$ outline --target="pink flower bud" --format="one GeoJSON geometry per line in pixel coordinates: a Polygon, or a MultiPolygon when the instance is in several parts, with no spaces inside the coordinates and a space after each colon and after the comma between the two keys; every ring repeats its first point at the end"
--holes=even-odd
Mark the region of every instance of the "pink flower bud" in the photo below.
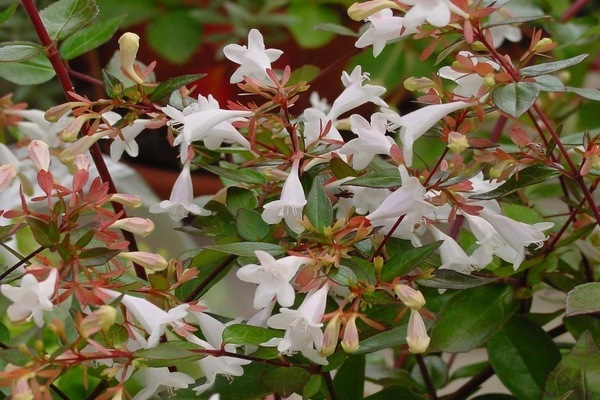
{"type": "Polygon", "coordinates": [[[322,356],[327,357],[334,353],[337,346],[338,341],[341,327],[341,313],[336,313],[331,319],[328,323],[325,329],[323,339],[323,343],[320,352],[319,352],[322,356]]]}
{"type": "Polygon", "coordinates": [[[358,331],[356,325],[356,319],[359,314],[353,313],[350,317],[346,323],[344,329],[344,333],[343,338],[341,344],[342,348],[348,353],[352,353],[359,349],[359,340],[358,331]]]}
{"type": "Polygon", "coordinates": [[[49,146],[45,142],[38,140],[34,140],[28,145],[28,150],[29,156],[32,161],[38,170],[43,170],[47,171],[49,167],[50,159],[49,146]]]}
{"type": "Polygon", "coordinates": [[[411,312],[408,325],[406,341],[410,352],[416,354],[425,353],[430,342],[424,322],[419,312],[411,308],[411,312]]]}
{"type": "Polygon", "coordinates": [[[121,229],[135,234],[144,237],[150,234],[154,229],[154,224],[152,220],[143,218],[135,217],[130,217],[128,218],[123,218],[118,220],[111,225],[110,224],[110,228],[121,229]]]}
{"type": "Polygon", "coordinates": [[[412,309],[417,310],[424,306],[426,302],[421,292],[407,285],[399,284],[394,287],[394,291],[395,291],[399,299],[408,307],[412,309]]]}
{"type": "Polygon", "coordinates": [[[142,84],[143,80],[135,71],[134,67],[139,46],[139,37],[137,34],[130,32],[125,32],[120,38],[118,42],[120,47],[120,61],[121,69],[129,79],[138,84],[142,84]]]}
{"type": "Polygon", "coordinates": [[[161,271],[167,268],[168,264],[166,259],[160,255],[155,253],[145,252],[137,251],[139,252],[123,252],[118,255],[129,260],[145,268],[149,269],[153,271],[161,271]]]}
{"type": "Polygon", "coordinates": [[[110,197],[110,201],[118,203],[127,206],[135,208],[142,206],[142,201],[140,197],[136,195],[127,194],[123,193],[115,193],[110,197]]]}
{"type": "Polygon", "coordinates": [[[0,192],[4,191],[8,187],[12,184],[13,181],[17,174],[15,167],[11,164],[7,164],[0,166],[0,192]]]}

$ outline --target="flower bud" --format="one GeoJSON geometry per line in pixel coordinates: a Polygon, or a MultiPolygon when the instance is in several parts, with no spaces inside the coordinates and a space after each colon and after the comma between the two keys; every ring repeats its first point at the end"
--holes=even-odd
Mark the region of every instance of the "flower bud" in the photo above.
{"type": "Polygon", "coordinates": [[[12,395],[12,399],[17,400],[32,400],[35,398],[28,382],[28,378],[26,374],[26,376],[19,379],[17,381],[14,388],[14,392],[12,395]]]}
{"type": "Polygon", "coordinates": [[[142,200],[139,196],[135,195],[128,194],[122,193],[115,193],[110,197],[110,201],[118,203],[127,206],[135,208],[142,206],[142,200]]]}
{"type": "Polygon", "coordinates": [[[116,314],[116,310],[114,307],[107,305],[103,305],[83,318],[79,326],[81,335],[85,338],[87,338],[101,330],[105,332],[115,323],[116,314]]]}
{"type": "Polygon", "coordinates": [[[427,333],[424,322],[419,312],[413,309],[411,309],[407,331],[406,341],[410,352],[416,354],[420,354],[426,352],[430,339],[427,333]]]}
{"type": "Polygon", "coordinates": [[[533,51],[539,52],[543,52],[547,51],[551,49],[555,46],[551,38],[543,38],[537,43],[533,49],[533,51]]]}
{"type": "Polygon", "coordinates": [[[47,171],[49,167],[50,159],[49,146],[45,142],[38,140],[34,140],[28,145],[28,150],[29,156],[32,161],[38,170],[43,170],[47,171]]]}
{"type": "Polygon", "coordinates": [[[331,319],[326,326],[325,331],[324,329],[323,343],[319,353],[323,356],[327,357],[334,353],[337,346],[340,331],[341,327],[341,313],[336,313],[331,319]]]}
{"type": "Polygon", "coordinates": [[[167,268],[168,264],[166,259],[160,255],[155,253],[145,252],[137,251],[139,252],[123,252],[118,255],[129,260],[145,268],[149,269],[153,271],[161,271],[167,268]]]}
{"type": "Polygon", "coordinates": [[[485,75],[483,83],[486,87],[492,87],[496,84],[495,75],[496,74],[490,73],[489,73],[485,75]]]}
{"type": "Polygon", "coordinates": [[[143,84],[143,78],[139,77],[134,68],[137,54],[139,47],[139,37],[137,34],[130,32],[126,32],[120,37],[118,42],[120,47],[120,61],[121,69],[128,78],[138,84],[143,84]]]}
{"type": "Polygon", "coordinates": [[[448,147],[453,153],[460,154],[469,147],[469,144],[466,136],[460,133],[454,131],[450,133],[448,139],[448,147]]]}
{"type": "Polygon", "coordinates": [[[360,3],[355,3],[349,7],[347,12],[350,18],[356,21],[360,21],[365,19],[374,14],[382,10],[387,8],[396,9],[400,10],[401,9],[394,1],[384,0],[373,0],[360,3]]]}
{"type": "Polygon", "coordinates": [[[359,314],[354,313],[350,317],[346,323],[344,329],[344,333],[341,345],[345,352],[350,353],[357,351],[359,347],[359,340],[358,331],[356,325],[356,319],[359,314]]]}
{"type": "Polygon", "coordinates": [[[15,167],[11,164],[6,164],[1,166],[0,167],[0,193],[10,186],[17,174],[15,167]]]}
{"type": "Polygon", "coordinates": [[[487,49],[485,45],[480,41],[473,41],[475,42],[471,43],[471,49],[474,51],[480,52],[487,51],[487,49]]]}
{"type": "Polygon", "coordinates": [[[405,80],[403,84],[405,89],[412,92],[414,91],[425,90],[435,87],[436,83],[432,80],[428,78],[423,77],[419,78],[414,77],[410,77],[405,80]]]}
{"type": "Polygon", "coordinates": [[[84,136],[69,146],[69,147],[62,151],[59,157],[60,160],[63,164],[68,165],[74,162],[76,156],[80,155],[84,153],[101,138],[106,135],[106,132],[102,131],[90,136],[84,136]]]}
{"type": "Polygon", "coordinates": [[[154,229],[154,224],[152,220],[146,218],[132,217],[120,219],[113,223],[110,227],[111,228],[124,230],[135,234],[144,237],[150,234],[154,229]]]}
{"type": "Polygon", "coordinates": [[[61,133],[60,138],[65,142],[74,142],[76,141],[83,126],[86,122],[92,119],[97,119],[99,115],[95,114],[86,114],[78,117],[73,120],[69,124],[61,133]]]}
{"type": "Polygon", "coordinates": [[[56,122],[62,117],[72,110],[73,108],[88,105],[87,103],[81,102],[69,102],[52,107],[45,112],[44,117],[46,121],[51,122],[56,122]]]}
{"type": "Polygon", "coordinates": [[[397,284],[394,288],[395,293],[404,305],[414,310],[417,310],[424,306],[426,302],[421,292],[407,285],[403,284],[397,284]]]}
{"type": "Polygon", "coordinates": [[[74,160],[74,164],[77,168],[78,170],[82,170],[89,171],[89,167],[90,163],[88,156],[85,154],[81,154],[76,156],[74,160]]]}

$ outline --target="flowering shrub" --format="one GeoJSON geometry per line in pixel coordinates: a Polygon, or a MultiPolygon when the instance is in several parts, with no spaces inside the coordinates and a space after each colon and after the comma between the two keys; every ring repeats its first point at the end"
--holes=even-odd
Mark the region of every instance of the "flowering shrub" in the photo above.
{"type": "MultiPolygon", "coordinates": [[[[600,213],[594,197],[600,174],[598,137],[590,130],[581,131],[554,107],[600,100],[599,90],[569,86],[568,69],[586,67],[587,54],[554,59],[559,45],[541,29],[549,16],[512,15],[508,2],[452,0],[400,1],[371,0],[349,6],[348,17],[365,23],[355,44],[379,57],[396,40],[421,43],[421,61],[437,58],[429,76],[404,76],[404,89],[382,87],[359,64],[341,75],[342,90],[331,103],[319,98],[289,67],[274,68],[283,51],[269,48],[259,30],[250,30],[246,45],[228,44],[222,50],[228,61],[239,65],[229,80],[243,93],[224,106],[209,94],[192,97],[191,85],[203,75],[176,76],[160,83],[153,80],[154,63],[137,60],[139,37],[131,31],[120,36],[116,67],[103,70],[102,86],[107,96],[91,99],[75,91],[65,62],[104,43],[118,30],[118,20],[92,21],[98,12],[94,0],[59,0],[39,13],[31,0],[22,3],[41,43],[7,43],[0,47],[0,76],[22,85],[57,78],[68,101],[44,111],[30,109],[7,94],[0,99],[0,115],[5,141],[0,147],[1,244],[9,261],[1,270],[0,387],[14,399],[264,398],[353,399],[365,396],[365,381],[376,384],[367,390],[368,399],[464,399],[495,373],[509,393],[520,399],[594,398],[600,395],[598,361],[599,259],[597,248],[600,213]],[[183,168],[168,199],[151,206],[150,211],[183,222],[186,232],[210,238],[210,244],[172,258],[137,248],[136,239],[153,233],[153,220],[132,216],[142,200],[134,193],[117,192],[110,173],[124,152],[138,156],[137,137],[166,126],[183,168]],[[227,274],[255,286],[251,314],[232,318],[214,314],[201,299],[227,274]],[[225,187],[205,202],[194,198],[191,171],[199,167],[220,177],[225,187]],[[387,95],[389,89],[413,92],[418,103],[411,112],[400,112],[387,95]],[[482,348],[488,350],[485,361],[455,369],[456,355],[482,348]],[[548,313],[532,308],[547,293],[562,295],[558,309],[548,313]],[[520,53],[505,50],[506,42],[528,42],[520,53]],[[103,157],[97,142],[110,140],[110,157],[103,157]],[[35,246],[29,250],[16,247],[29,235],[35,246]],[[310,96],[312,106],[300,110],[297,102],[310,96]],[[555,339],[569,332],[566,344],[555,339]]],[[[329,30],[348,34],[347,28],[328,24],[329,30]]],[[[567,9],[562,20],[568,21],[576,9],[567,9]]],[[[0,14],[8,20],[13,8],[0,14]]]]}

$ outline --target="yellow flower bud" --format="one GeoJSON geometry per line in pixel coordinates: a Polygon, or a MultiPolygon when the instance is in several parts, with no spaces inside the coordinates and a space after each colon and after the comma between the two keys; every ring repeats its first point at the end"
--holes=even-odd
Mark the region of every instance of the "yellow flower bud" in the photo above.
{"type": "Polygon", "coordinates": [[[355,3],[349,7],[348,12],[349,17],[355,21],[359,21],[363,20],[376,13],[382,10],[387,8],[396,9],[400,10],[401,8],[394,1],[384,0],[373,0],[360,3],[355,3]]]}
{"type": "Polygon", "coordinates": [[[120,47],[120,61],[121,69],[129,79],[138,84],[143,84],[143,78],[139,77],[134,68],[137,54],[139,47],[139,37],[137,34],[130,32],[126,32],[120,37],[118,42],[120,47]]]}

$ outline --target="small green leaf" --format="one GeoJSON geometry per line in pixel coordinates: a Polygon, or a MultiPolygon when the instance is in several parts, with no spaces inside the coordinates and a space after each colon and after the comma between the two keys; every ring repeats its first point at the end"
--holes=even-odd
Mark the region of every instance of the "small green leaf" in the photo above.
{"type": "Polygon", "coordinates": [[[566,316],[569,317],[582,314],[589,314],[597,312],[600,312],[600,282],[590,282],[575,287],[574,289],[567,293],[566,304],[566,316]]]}
{"type": "Polygon", "coordinates": [[[125,17],[124,14],[86,27],[76,32],[65,40],[61,45],[59,49],[61,57],[66,60],[71,60],[109,41],[118,29],[125,17]]]}
{"type": "Polygon", "coordinates": [[[564,92],[566,89],[562,81],[558,78],[552,75],[542,75],[535,78],[535,83],[541,91],[554,92],[564,92]]]}
{"type": "Polygon", "coordinates": [[[11,336],[9,331],[7,327],[2,323],[0,321],[0,343],[7,345],[10,341],[11,336]]]}
{"type": "Polygon", "coordinates": [[[570,87],[566,87],[567,91],[575,94],[581,97],[596,101],[600,101],[600,90],[599,90],[595,88],[582,88],[570,87]]]}
{"type": "Polygon", "coordinates": [[[94,229],[90,229],[90,230],[86,232],[76,241],[75,246],[75,247],[79,248],[83,248],[87,246],[92,240],[94,237],[96,232],[94,229]]]}
{"type": "Polygon", "coordinates": [[[114,99],[119,98],[123,96],[124,89],[123,84],[118,78],[113,75],[107,70],[103,68],[102,75],[103,81],[106,93],[110,99],[114,99]]]}
{"type": "Polygon", "coordinates": [[[580,337],[570,353],[564,357],[552,372],[547,380],[544,394],[542,400],[582,399],[595,399],[600,391],[600,351],[591,334],[586,331],[580,337]],[[568,393],[571,395],[565,397],[568,393]]]}
{"type": "Polygon", "coordinates": [[[351,287],[356,285],[358,281],[356,274],[349,268],[343,265],[340,265],[339,268],[331,268],[327,275],[329,279],[342,286],[351,287]]]}
{"type": "Polygon", "coordinates": [[[234,216],[241,209],[248,209],[252,210],[258,207],[258,200],[256,195],[253,191],[239,187],[228,187],[227,190],[226,201],[227,207],[234,216]]]}
{"type": "Polygon", "coordinates": [[[316,78],[319,75],[320,69],[319,67],[312,65],[304,65],[299,68],[295,68],[291,74],[287,84],[290,85],[297,84],[301,82],[309,82],[316,78]]]}
{"type": "Polygon", "coordinates": [[[437,269],[432,277],[430,278],[417,279],[416,281],[419,285],[441,289],[468,289],[488,284],[500,279],[500,277],[493,277],[487,278],[464,274],[458,272],[453,270],[445,269],[437,269]]]}
{"type": "Polygon", "coordinates": [[[283,331],[276,330],[255,326],[243,324],[234,324],[226,327],[222,334],[223,342],[227,344],[252,345],[258,346],[274,338],[279,338],[283,337],[283,331]]]}
{"type": "Polygon", "coordinates": [[[298,367],[281,367],[266,371],[258,377],[262,383],[283,398],[291,396],[295,391],[301,391],[308,382],[311,376],[306,369],[298,367]]]}
{"type": "Polygon", "coordinates": [[[307,203],[304,209],[305,215],[313,226],[322,233],[324,228],[330,226],[333,220],[333,211],[332,204],[324,189],[322,181],[320,178],[315,178],[307,197],[307,203]]]}
{"type": "Polygon", "coordinates": [[[262,184],[266,183],[264,175],[252,169],[248,168],[242,168],[235,170],[228,169],[216,166],[210,165],[203,165],[202,167],[208,171],[209,171],[224,178],[229,179],[236,182],[252,184],[262,184]]]}
{"type": "Polygon", "coordinates": [[[303,399],[310,399],[318,393],[320,388],[321,388],[323,379],[322,379],[321,375],[313,375],[306,384],[303,389],[302,393],[303,399]]]}
{"type": "Polygon", "coordinates": [[[289,26],[292,35],[298,44],[304,48],[312,49],[320,47],[331,41],[335,36],[332,32],[314,29],[316,25],[324,23],[331,23],[336,24],[340,22],[339,14],[330,8],[317,3],[294,2],[287,10],[287,13],[295,18],[294,23],[289,26]]]}
{"type": "Polygon", "coordinates": [[[206,74],[193,74],[189,75],[186,75],[170,78],[165,81],[160,83],[154,90],[150,96],[150,101],[156,101],[164,97],[169,95],[173,92],[184,86],[194,82],[206,76],[206,74]]]}
{"type": "Polygon", "coordinates": [[[203,353],[189,351],[191,350],[202,349],[202,347],[190,342],[184,341],[169,341],[171,342],[160,343],[155,347],[147,349],[142,349],[138,350],[133,353],[134,358],[146,365],[150,367],[164,367],[180,365],[182,364],[199,360],[205,357],[203,353]]]}
{"type": "Polygon", "coordinates": [[[404,276],[423,261],[443,244],[443,241],[436,241],[425,246],[408,250],[404,252],[399,253],[394,256],[384,264],[381,275],[381,279],[386,282],[391,282],[394,278],[404,276]]]}
{"type": "Polygon", "coordinates": [[[36,57],[19,62],[14,62],[0,63],[0,77],[8,81],[17,85],[37,85],[51,80],[55,75],[54,70],[48,58],[44,55],[38,55],[36,57]]]}
{"type": "Polygon", "coordinates": [[[278,245],[269,243],[253,242],[241,242],[239,243],[234,243],[217,245],[207,246],[206,249],[213,250],[229,254],[238,255],[236,256],[255,257],[255,250],[262,250],[274,256],[279,256],[285,254],[285,249],[278,245]]]}
{"type": "Polygon", "coordinates": [[[471,199],[480,200],[489,200],[498,198],[509,194],[521,188],[548,181],[557,177],[562,173],[560,171],[546,165],[538,164],[522,169],[516,173],[503,184],[499,187],[491,191],[481,194],[470,196],[471,199]]]}
{"type": "Polygon", "coordinates": [[[35,58],[44,52],[44,48],[38,44],[25,42],[5,42],[0,45],[0,63],[9,62],[19,62],[35,58]]]}
{"type": "Polygon", "coordinates": [[[182,64],[190,60],[201,43],[202,35],[202,25],[190,16],[188,9],[180,9],[169,10],[153,20],[148,28],[146,37],[151,48],[171,63],[182,64]]]}
{"type": "Polygon", "coordinates": [[[520,116],[532,107],[540,92],[540,88],[535,83],[523,82],[514,82],[499,87],[492,92],[493,99],[496,106],[503,112],[515,118],[520,116]]]}
{"type": "Polygon", "coordinates": [[[333,23],[322,23],[314,26],[314,29],[317,30],[334,33],[338,35],[344,36],[359,37],[357,33],[345,26],[333,23]]]}
{"type": "Polygon", "coordinates": [[[330,162],[330,168],[332,172],[337,179],[342,179],[348,177],[357,177],[358,173],[349,165],[339,157],[333,157],[330,162]]]}
{"type": "Polygon", "coordinates": [[[84,27],[88,23],[93,20],[98,13],[98,8],[94,0],[60,0],[53,3],[41,11],[40,15],[50,37],[54,40],[62,40],[84,27]]]}
{"type": "Polygon", "coordinates": [[[0,25],[3,24],[10,19],[13,15],[19,4],[18,2],[15,2],[8,7],[8,8],[1,12],[0,13],[0,25]]]}
{"type": "Polygon", "coordinates": [[[453,297],[441,308],[438,318],[430,333],[431,340],[430,351],[440,350],[452,353],[469,351],[483,344],[499,330],[515,311],[518,305],[514,295],[512,287],[503,285],[494,284],[461,291],[453,297]]]}
{"type": "Polygon", "coordinates": [[[364,389],[366,360],[364,355],[353,355],[355,354],[349,356],[337,371],[333,381],[336,393],[340,399],[355,400],[362,400],[364,397],[364,389]]]}
{"type": "Polygon", "coordinates": [[[559,362],[561,357],[558,349],[546,332],[533,322],[522,316],[515,316],[508,321],[496,335],[489,340],[487,350],[491,364],[502,383],[519,399],[539,399],[549,374],[559,362]]]}
{"type": "Polygon", "coordinates": [[[0,226],[0,243],[4,242],[5,241],[10,238],[19,231],[27,225],[23,223],[18,223],[20,224],[13,224],[4,226],[0,226]]]}
{"type": "Polygon", "coordinates": [[[262,240],[268,235],[270,228],[268,224],[264,221],[259,213],[253,210],[243,208],[238,210],[236,221],[237,230],[240,236],[245,240],[257,242],[262,240]]]}
{"type": "Polygon", "coordinates": [[[121,252],[120,250],[116,250],[104,247],[97,247],[95,248],[85,249],[79,254],[79,258],[81,265],[90,267],[104,265],[111,259],[121,252]]]}
{"type": "Polygon", "coordinates": [[[401,325],[385,332],[379,333],[360,341],[358,350],[354,354],[363,354],[370,353],[389,348],[394,348],[406,344],[406,333],[407,325],[402,323],[401,325]]]}
{"type": "Polygon", "coordinates": [[[158,274],[150,274],[148,277],[148,281],[154,290],[163,291],[169,290],[170,286],[170,284],[167,279],[163,276],[158,274]]]}
{"type": "Polygon", "coordinates": [[[588,54],[582,54],[568,59],[552,62],[546,63],[525,67],[520,70],[520,75],[527,77],[533,77],[559,71],[568,67],[579,64],[581,62],[589,56],[588,54]]]}
{"type": "Polygon", "coordinates": [[[402,183],[399,171],[393,168],[371,172],[346,182],[342,185],[378,188],[388,188],[401,186],[402,183]]]}
{"type": "Polygon", "coordinates": [[[59,241],[60,235],[58,229],[54,223],[45,221],[34,217],[26,217],[27,224],[28,224],[36,241],[42,246],[49,248],[55,245],[59,241]]]}

